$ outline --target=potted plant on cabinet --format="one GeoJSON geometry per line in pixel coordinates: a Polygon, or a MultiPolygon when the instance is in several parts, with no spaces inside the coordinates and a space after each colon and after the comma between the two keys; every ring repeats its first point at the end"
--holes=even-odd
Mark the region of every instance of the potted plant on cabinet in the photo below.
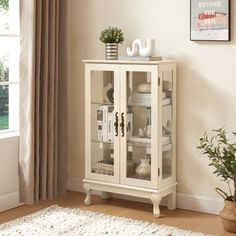
{"type": "MultiPolygon", "coordinates": [[[[208,157],[209,161],[210,161],[209,166],[213,166],[215,169],[213,173],[221,177],[221,180],[227,182],[229,189],[229,195],[222,190],[216,187],[216,191],[225,199],[225,204],[224,209],[220,212],[220,216],[221,216],[224,229],[230,232],[236,232],[236,143],[230,142],[227,136],[226,132],[224,128],[219,128],[221,129],[213,130],[216,134],[210,138],[205,132],[204,138],[200,138],[200,145],[197,147],[202,150],[202,154],[208,157]],[[231,190],[231,184],[233,181],[233,193],[231,190]]],[[[233,136],[236,136],[236,132],[232,132],[233,136]]]]}
{"type": "Polygon", "coordinates": [[[118,59],[118,45],[119,43],[123,43],[124,39],[123,33],[121,29],[119,29],[116,27],[108,27],[101,32],[99,40],[105,43],[106,55],[106,59],[109,60],[114,60],[118,59]]]}

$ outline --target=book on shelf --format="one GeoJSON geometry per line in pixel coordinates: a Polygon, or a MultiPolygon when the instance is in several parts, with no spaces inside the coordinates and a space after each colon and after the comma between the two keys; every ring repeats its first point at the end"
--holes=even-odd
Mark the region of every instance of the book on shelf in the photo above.
{"type": "Polygon", "coordinates": [[[170,105],[171,103],[171,99],[169,98],[164,98],[166,99],[162,99],[162,106],[170,105]]]}
{"type": "MultiPolygon", "coordinates": [[[[141,100],[151,100],[151,93],[144,93],[138,92],[134,92],[130,98],[130,99],[141,100]]],[[[167,94],[164,90],[162,93],[162,99],[166,99],[167,98],[167,94]]]]}
{"type": "Polygon", "coordinates": [[[147,94],[143,93],[133,93],[135,94],[131,94],[133,95],[129,97],[128,102],[129,105],[146,106],[150,106],[151,104],[151,94],[145,93],[147,94]]]}
{"type": "Polygon", "coordinates": [[[110,126],[112,121],[113,120],[111,120],[113,116],[113,105],[99,105],[97,108],[97,137],[98,141],[103,142],[108,142],[108,124],[110,121],[110,126]]]}
{"type": "MultiPolygon", "coordinates": [[[[107,142],[112,143],[113,143],[114,135],[114,128],[113,123],[114,125],[113,118],[113,113],[108,113],[108,119],[107,117],[108,122],[107,126],[108,132],[108,137],[107,135],[108,139],[107,142]]],[[[126,119],[127,121],[126,129],[126,133],[127,137],[129,137],[133,135],[133,113],[127,113],[126,119]]]]}
{"type": "Polygon", "coordinates": [[[113,119],[113,112],[108,112],[107,123],[107,139],[109,140],[106,140],[110,143],[114,142],[113,141],[113,122],[114,124],[113,119]]]}
{"type": "MultiPolygon", "coordinates": [[[[129,137],[128,140],[132,142],[141,143],[151,143],[151,138],[141,138],[137,136],[131,136],[133,137],[129,137]]],[[[170,136],[162,136],[162,144],[164,145],[169,143],[170,141],[170,136]]]]}
{"type": "Polygon", "coordinates": [[[127,113],[126,118],[127,122],[126,127],[127,131],[126,129],[127,135],[127,137],[129,137],[133,136],[133,113],[127,113]]]}
{"type": "Polygon", "coordinates": [[[170,136],[162,136],[162,141],[163,145],[169,143],[170,141],[170,136]]]}
{"type": "MultiPolygon", "coordinates": [[[[151,93],[144,93],[134,92],[136,93],[131,93],[133,94],[129,97],[128,102],[129,105],[138,106],[151,106],[151,101],[152,97],[151,93]]],[[[171,104],[171,99],[167,97],[167,94],[164,90],[162,93],[162,105],[167,105],[171,104]]]]}
{"type": "Polygon", "coordinates": [[[128,140],[132,142],[148,143],[152,142],[151,141],[151,139],[149,138],[141,138],[137,136],[131,136],[133,137],[129,137],[128,140]]]}
{"type": "Polygon", "coordinates": [[[108,141],[108,137],[107,133],[108,134],[107,128],[108,122],[107,124],[108,111],[108,107],[105,105],[102,106],[103,110],[103,117],[102,132],[102,140],[103,142],[107,142],[108,141]]]}
{"type": "Polygon", "coordinates": [[[162,149],[163,152],[166,152],[172,150],[172,144],[170,143],[166,144],[163,144],[162,149]]]}
{"type": "Polygon", "coordinates": [[[97,137],[98,141],[102,141],[103,139],[103,106],[101,105],[100,104],[97,108],[97,137]]]}
{"type": "MultiPolygon", "coordinates": [[[[114,135],[114,113],[113,115],[114,106],[112,105],[99,105],[97,108],[97,137],[98,141],[103,142],[113,143],[114,135]]],[[[127,123],[126,124],[126,131],[127,137],[129,137],[133,135],[133,113],[127,113],[126,118],[127,123]]]]}
{"type": "Polygon", "coordinates": [[[119,60],[130,61],[161,61],[162,59],[162,57],[160,56],[122,56],[118,58],[119,60]]]}
{"type": "Polygon", "coordinates": [[[132,99],[143,100],[151,100],[151,93],[142,93],[138,92],[136,93],[132,93],[131,99],[132,97],[132,99]]]}
{"type": "MultiPolygon", "coordinates": [[[[109,121],[111,124],[111,118],[112,120],[114,106],[112,105],[103,105],[103,126],[102,130],[103,136],[102,140],[103,142],[107,142],[109,141],[108,139],[108,133],[109,127],[108,129],[109,124],[108,121],[108,116],[110,120],[109,121]]],[[[109,134],[110,137],[112,135],[110,134],[109,134]]],[[[111,139],[110,143],[112,141],[111,139]]]]}

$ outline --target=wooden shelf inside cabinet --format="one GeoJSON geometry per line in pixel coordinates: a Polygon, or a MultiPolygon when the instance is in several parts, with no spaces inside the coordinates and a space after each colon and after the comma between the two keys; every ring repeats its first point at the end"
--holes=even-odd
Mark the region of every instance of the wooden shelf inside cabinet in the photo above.
{"type": "Polygon", "coordinates": [[[106,142],[94,139],[90,140],[95,143],[103,144],[107,144],[111,145],[115,143],[112,142],[107,142],[109,141],[106,142]]]}
{"type": "Polygon", "coordinates": [[[134,174],[126,176],[128,177],[126,178],[138,179],[146,181],[150,181],[150,176],[145,177],[147,176],[143,177],[139,176],[138,175],[134,173],[134,174]]]}
{"type": "Polygon", "coordinates": [[[113,104],[108,102],[98,101],[92,101],[91,104],[94,105],[106,105],[111,106],[115,104],[113,104]]]}
{"type": "Polygon", "coordinates": [[[132,141],[128,141],[127,145],[131,147],[144,148],[151,148],[151,143],[137,142],[132,141]]]}
{"type": "Polygon", "coordinates": [[[162,152],[167,152],[172,150],[172,144],[170,143],[167,143],[163,144],[162,148],[162,152]]]}

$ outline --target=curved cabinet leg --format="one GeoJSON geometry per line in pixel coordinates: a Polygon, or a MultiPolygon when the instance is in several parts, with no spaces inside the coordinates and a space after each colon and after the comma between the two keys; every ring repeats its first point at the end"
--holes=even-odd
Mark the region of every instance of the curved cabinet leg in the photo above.
{"type": "Polygon", "coordinates": [[[159,209],[160,202],[162,198],[160,194],[154,194],[152,193],[150,197],[151,200],[153,204],[153,213],[155,217],[159,217],[160,215],[160,207],[159,209]]]}
{"type": "Polygon", "coordinates": [[[111,193],[107,192],[102,191],[104,192],[102,192],[102,197],[103,199],[107,199],[111,197],[111,193]]]}
{"type": "Polygon", "coordinates": [[[176,187],[173,187],[172,193],[168,196],[167,208],[170,210],[175,210],[176,208],[176,187]]]}
{"type": "Polygon", "coordinates": [[[84,186],[84,188],[86,192],[86,197],[84,201],[84,204],[87,205],[91,205],[91,190],[89,184],[85,183],[84,186]]]}

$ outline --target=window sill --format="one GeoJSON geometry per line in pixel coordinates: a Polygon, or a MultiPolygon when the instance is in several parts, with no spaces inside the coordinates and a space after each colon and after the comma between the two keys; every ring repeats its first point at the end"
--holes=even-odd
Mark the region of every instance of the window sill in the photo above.
{"type": "Polygon", "coordinates": [[[2,139],[14,137],[18,137],[19,135],[19,131],[0,131],[0,139],[2,139]]]}

